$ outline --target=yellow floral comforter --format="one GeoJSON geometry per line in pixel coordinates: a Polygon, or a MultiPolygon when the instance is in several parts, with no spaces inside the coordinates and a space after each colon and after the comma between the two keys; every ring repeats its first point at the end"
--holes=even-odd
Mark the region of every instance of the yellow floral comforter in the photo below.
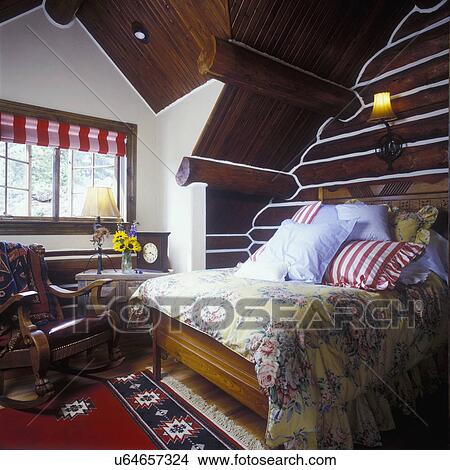
{"type": "Polygon", "coordinates": [[[414,393],[421,384],[417,366],[430,372],[430,364],[423,366],[446,340],[447,302],[446,285],[433,273],[424,283],[409,287],[401,285],[394,291],[370,292],[357,289],[307,284],[294,281],[274,282],[242,279],[234,276],[235,269],[220,269],[178,274],[149,280],[143,283],[133,296],[136,310],[152,306],[209,335],[255,364],[258,381],[270,400],[266,441],[271,448],[283,445],[287,448],[350,448],[356,443],[373,446],[381,444],[380,432],[394,427],[389,405],[395,401],[407,411],[413,409],[414,393]]]}

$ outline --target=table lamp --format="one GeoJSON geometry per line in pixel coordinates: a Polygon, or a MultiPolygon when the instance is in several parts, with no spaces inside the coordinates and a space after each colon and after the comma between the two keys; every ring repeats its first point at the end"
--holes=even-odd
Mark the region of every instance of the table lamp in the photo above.
{"type": "MultiPolygon", "coordinates": [[[[86,193],[84,205],[82,212],[82,216],[87,217],[95,217],[94,232],[96,232],[102,228],[101,221],[101,217],[109,217],[118,218],[120,217],[120,213],[114,198],[111,188],[107,187],[89,187],[86,193]]],[[[102,236],[99,240],[94,240],[97,246],[97,274],[101,274],[103,268],[102,263],[102,236]]]]}

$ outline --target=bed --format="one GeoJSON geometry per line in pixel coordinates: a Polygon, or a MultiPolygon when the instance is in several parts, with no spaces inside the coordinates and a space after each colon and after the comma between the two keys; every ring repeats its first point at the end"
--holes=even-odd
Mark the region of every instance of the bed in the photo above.
{"type": "MultiPolygon", "coordinates": [[[[156,380],[161,378],[161,352],[165,351],[213,383],[267,420],[266,443],[270,448],[317,449],[353,448],[355,444],[373,447],[381,444],[381,432],[395,428],[390,405],[400,405],[406,412],[414,413],[414,400],[425,389],[430,391],[437,382],[437,357],[446,362],[445,346],[447,341],[448,291],[446,283],[432,272],[425,282],[410,286],[399,283],[394,290],[372,292],[358,289],[307,284],[296,281],[272,282],[236,278],[234,268],[178,274],[146,281],[133,296],[135,315],[151,314],[154,326],[153,334],[154,372],[156,380]]],[[[370,185],[319,189],[318,198],[326,203],[340,204],[353,197],[367,204],[385,204],[411,211],[417,210],[429,204],[439,208],[439,216],[433,228],[448,240],[448,179],[440,178],[406,183],[401,181],[370,185]]]]}
{"type": "Polygon", "coordinates": [[[221,269],[178,274],[146,281],[134,294],[136,309],[148,308],[152,311],[154,326],[154,374],[159,380],[161,372],[161,349],[167,352],[267,419],[266,443],[271,447],[304,448],[351,448],[355,443],[371,446],[380,445],[380,431],[394,428],[389,403],[398,399],[404,407],[410,406],[420,385],[419,367],[431,377],[434,367],[431,356],[446,342],[446,284],[432,273],[425,283],[410,287],[401,285],[394,291],[372,292],[355,289],[309,284],[294,281],[272,282],[243,279],[234,276],[235,269],[221,269]]]}

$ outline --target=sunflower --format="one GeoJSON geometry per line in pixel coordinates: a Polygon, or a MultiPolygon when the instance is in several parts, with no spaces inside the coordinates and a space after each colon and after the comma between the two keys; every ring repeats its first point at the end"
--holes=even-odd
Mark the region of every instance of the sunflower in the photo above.
{"type": "Polygon", "coordinates": [[[124,240],[117,241],[119,242],[114,243],[113,247],[114,251],[122,253],[126,250],[126,244],[122,241],[124,240]]]}
{"type": "Polygon", "coordinates": [[[113,237],[113,243],[120,242],[125,242],[128,237],[128,236],[125,231],[121,230],[120,230],[116,232],[115,233],[113,237]]]}
{"type": "Polygon", "coordinates": [[[125,242],[126,250],[133,252],[137,252],[141,251],[141,247],[139,243],[136,238],[137,237],[129,237],[125,242]]]}

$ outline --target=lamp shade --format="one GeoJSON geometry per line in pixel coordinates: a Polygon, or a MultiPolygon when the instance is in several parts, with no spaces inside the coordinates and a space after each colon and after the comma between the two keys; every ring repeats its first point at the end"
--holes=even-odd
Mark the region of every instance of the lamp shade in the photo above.
{"type": "Polygon", "coordinates": [[[396,116],[392,109],[390,96],[390,92],[381,92],[374,95],[373,107],[372,112],[369,118],[369,122],[374,121],[382,121],[380,120],[388,121],[396,120],[396,116]]]}
{"type": "Polygon", "coordinates": [[[83,209],[82,216],[93,217],[120,217],[120,213],[115,201],[111,188],[103,187],[89,187],[87,190],[83,209]]]}

